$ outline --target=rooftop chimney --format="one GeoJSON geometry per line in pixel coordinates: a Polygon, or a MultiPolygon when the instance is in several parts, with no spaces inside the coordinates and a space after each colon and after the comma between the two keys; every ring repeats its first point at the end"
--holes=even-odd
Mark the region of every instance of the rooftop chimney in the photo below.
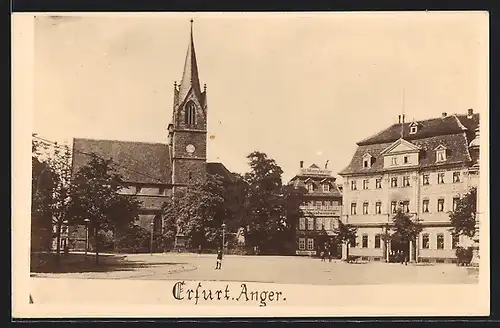
{"type": "Polygon", "coordinates": [[[405,116],[403,113],[402,118],[402,122],[400,123],[405,123],[405,116]]]}
{"type": "Polygon", "coordinates": [[[447,113],[445,112],[443,112],[442,115],[443,118],[447,116],[447,113]]]}
{"type": "Polygon", "coordinates": [[[467,117],[470,118],[472,118],[473,114],[473,110],[471,107],[469,110],[468,108],[468,113],[467,117]]]}
{"type": "Polygon", "coordinates": [[[325,164],[325,169],[327,169],[329,161],[328,159],[325,164]]]}
{"type": "Polygon", "coordinates": [[[300,168],[303,168],[304,161],[300,161],[300,168]]]}
{"type": "Polygon", "coordinates": [[[398,115],[398,123],[401,123],[401,115],[398,115]]]}

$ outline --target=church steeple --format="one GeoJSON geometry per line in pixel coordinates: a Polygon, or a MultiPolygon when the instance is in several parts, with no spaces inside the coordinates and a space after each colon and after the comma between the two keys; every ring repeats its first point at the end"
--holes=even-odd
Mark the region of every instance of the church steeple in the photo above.
{"type": "Polygon", "coordinates": [[[179,86],[179,90],[178,97],[179,103],[183,102],[191,89],[192,89],[199,98],[201,93],[196,55],[194,44],[193,31],[193,18],[190,21],[191,24],[190,39],[186,56],[182,79],[179,86]]]}
{"type": "Polygon", "coordinates": [[[174,101],[172,122],[168,128],[170,154],[172,162],[172,183],[175,189],[184,187],[205,179],[206,169],[207,131],[207,115],[206,92],[205,88],[201,91],[198,72],[198,68],[193,37],[193,21],[191,18],[191,27],[189,43],[185,61],[182,79],[179,84],[174,83],[174,101]]]}

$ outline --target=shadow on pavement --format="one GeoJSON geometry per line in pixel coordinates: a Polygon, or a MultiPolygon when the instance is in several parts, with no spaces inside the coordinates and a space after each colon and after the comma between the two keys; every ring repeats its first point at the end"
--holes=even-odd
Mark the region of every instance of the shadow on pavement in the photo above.
{"type": "Polygon", "coordinates": [[[73,273],[96,272],[127,271],[132,271],[143,268],[147,268],[157,266],[173,266],[187,264],[178,262],[148,262],[136,260],[128,260],[124,255],[99,255],[99,264],[95,264],[95,255],[75,254],[61,254],[59,266],[56,260],[56,254],[50,253],[42,253],[38,254],[32,254],[31,261],[31,273],[73,273]]]}

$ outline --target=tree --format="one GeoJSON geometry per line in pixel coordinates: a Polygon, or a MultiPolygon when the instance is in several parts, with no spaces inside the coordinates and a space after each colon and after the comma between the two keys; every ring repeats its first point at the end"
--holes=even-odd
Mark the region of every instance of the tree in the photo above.
{"type": "Polygon", "coordinates": [[[248,193],[249,185],[245,180],[243,175],[235,173],[233,173],[233,182],[229,186],[227,192],[229,197],[227,201],[228,206],[228,210],[231,214],[232,220],[229,221],[228,228],[229,231],[237,231],[240,227],[244,227],[246,230],[245,213],[245,206],[246,198],[248,193]]]}
{"type": "Polygon", "coordinates": [[[476,230],[477,197],[477,187],[472,187],[469,191],[458,200],[456,207],[454,211],[449,212],[450,222],[452,226],[451,233],[455,236],[464,235],[470,237],[474,237],[476,230]]]}
{"type": "Polygon", "coordinates": [[[71,185],[72,172],[71,171],[71,152],[68,146],[64,146],[64,150],[62,151],[58,148],[57,143],[52,157],[48,161],[51,171],[51,175],[53,184],[51,208],[52,216],[52,222],[56,228],[56,238],[57,245],[56,247],[57,261],[59,264],[60,258],[60,247],[62,226],[68,224],[70,206],[72,206],[71,185]]]}
{"type": "Polygon", "coordinates": [[[94,246],[96,255],[95,262],[99,265],[99,231],[103,230],[106,231],[117,229],[125,229],[137,220],[141,202],[127,195],[122,195],[117,192],[124,186],[122,178],[113,168],[111,159],[107,160],[102,159],[93,154],[88,163],[77,171],[74,178],[72,191],[73,201],[71,211],[73,215],[74,223],[82,224],[84,219],[89,219],[89,226],[93,234],[94,246]]]}
{"type": "Polygon", "coordinates": [[[228,206],[229,198],[226,188],[221,177],[217,175],[207,175],[207,179],[198,182],[193,185],[188,187],[181,193],[176,194],[174,199],[165,203],[163,207],[165,227],[164,234],[165,240],[169,243],[173,242],[177,228],[181,228],[188,240],[188,243],[191,248],[197,248],[200,246],[204,248],[215,248],[222,244],[222,234],[221,227],[223,222],[231,220],[232,216],[228,206]]]}
{"type": "Polygon", "coordinates": [[[409,216],[400,209],[398,209],[397,214],[392,218],[393,224],[391,238],[391,240],[395,241],[397,246],[399,243],[401,250],[405,254],[407,254],[408,250],[409,243],[415,240],[423,229],[421,223],[413,221],[410,216],[409,216]]]}
{"type": "Polygon", "coordinates": [[[283,172],[273,159],[268,158],[266,154],[255,151],[248,155],[247,157],[251,171],[243,176],[248,185],[248,188],[245,203],[245,222],[248,227],[245,238],[251,246],[258,247],[259,251],[265,253],[274,253],[282,248],[282,243],[281,238],[285,234],[286,228],[284,193],[283,193],[281,176],[283,172]]]}
{"type": "Polygon", "coordinates": [[[286,254],[295,254],[296,245],[295,243],[296,239],[297,225],[300,217],[304,217],[304,213],[300,207],[304,198],[303,198],[307,191],[304,187],[297,187],[289,185],[284,185],[282,188],[282,200],[284,213],[283,214],[285,222],[283,232],[280,237],[280,241],[279,245],[283,245],[284,249],[281,250],[286,254]],[[289,243],[285,242],[289,240],[289,243]]]}
{"type": "Polygon", "coordinates": [[[32,140],[32,184],[31,215],[31,246],[32,250],[50,251],[52,242],[52,216],[51,209],[53,182],[49,165],[42,157],[42,152],[47,150],[47,146],[33,138],[32,140]]]}
{"type": "Polygon", "coordinates": [[[335,229],[335,233],[337,240],[346,246],[346,259],[349,260],[349,246],[356,243],[357,229],[357,228],[349,224],[345,224],[340,220],[339,219],[337,228],[335,229]]]}
{"type": "Polygon", "coordinates": [[[273,253],[286,254],[294,251],[294,242],[297,220],[303,215],[300,206],[305,189],[282,184],[282,170],[275,160],[268,157],[265,153],[254,151],[246,157],[249,161],[250,171],[241,177],[245,183],[241,190],[243,202],[239,203],[241,222],[240,226],[245,227],[245,240],[248,246],[258,247],[260,253],[273,253]]]}
{"type": "Polygon", "coordinates": [[[178,203],[174,202],[174,198],[170,198],[165,202],[164,202],[162,207],[163,225],[163,237],[165,250],[166,249],[172,248],[175,240],[177,229],[179,225],[177,221],[179,220],[178,214],[180,211],[181,206],[177,205],[178,203]]]}
{"type": "MultiPolygon", "coordinates": [[[[69,215],[69,211],[72,202],[71,191],[71,152],[68,146],[61,146],[55,143],[50,147],[46,144],[42,142],[32,141],[32,147],[33,155],[32,160],[33,164],[32,191],[33,198],[32,207],[32,211],[39,220],[48,221],[50,216],[51,226],[55,225],[56,249],[56,263],[60,263],[60,254],[61,234],[62,226],[68,223],[69,215]]],[[[34,225],[34,229],[41,228],[34,225]]]]}

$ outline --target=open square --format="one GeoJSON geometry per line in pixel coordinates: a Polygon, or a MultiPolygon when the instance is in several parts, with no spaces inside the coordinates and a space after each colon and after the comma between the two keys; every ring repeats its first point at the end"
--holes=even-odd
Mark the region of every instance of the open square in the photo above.
{"type": "Polygon", "coordinates": [[[34,277],[84,279],[110,279],[175,280],[236,281],[288,284],[341,285],[407,284],[446,284],[477,283],[477,268],[456,266],[451,264],[409,264],[368,262],[352,263],[347,263],[337,260],[323,262],[319,259],[303,257],[267,256],[248,256],[226,255],[223,260],[221,270],[215,270],[216,256],[209,254],[139,254],[125,255],[121,260],[114,256],[102,256],[100,266],[96,267],[93,263],[93,255],[88,255],[88,265],[74,266],[74,270],[65,270],[61,273],[33,273],[34,277]]]}

